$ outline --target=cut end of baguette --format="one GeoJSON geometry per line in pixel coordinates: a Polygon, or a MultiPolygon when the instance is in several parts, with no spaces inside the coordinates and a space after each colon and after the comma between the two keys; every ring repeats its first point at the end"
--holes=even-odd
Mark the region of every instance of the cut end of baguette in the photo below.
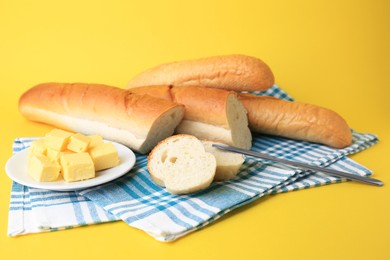
{"type": "MultiPolygon", "coordinates": [[[[193,135],[202,140],[206,140],[218,142],[244,149],[250,149],[252,145],[252,135],[248,125],[248,121],[247,112],[245,108],[238,99],[236,94],[232,92],[229,92],[223,102],[223,108],[219,115],[225,121],[225,125],[211,124],[211,122],[204,122],[207,120],[200,118],[191,121],[192,117],[184,116],[184,120],[179,124],[175,131],[178,134],[186,134],[193,135]]],[[[203,117],[207,117],[207,111],[204,111],[203,117]]],[[[189,113],[187,109],[185,113],[189,113]]],[[[215,118],[214,122],[217,121],[215,118]]]]}
{"type": "Polygon", "coordinates": [[[183,107],[178,108],[169,110],[164,113],[158,118],[155,121],[150,129],[146,138],[139,150],[143,153],[149,152],[154,147],[162,140],[170,136],[174,133],[174,130],[181,121],[183,117],[184,113],[183,107]]]}
{"type": "Polygon", "coordinates": [[[167,191],[173,194],[185,194],[201,190],[209,186],[214,179],[216,168],[216,160],[214,156],[206,151],[201,141],[194,136],[181,134],[169,137],[158,144],[150,153],[148,159],[148,166],[147,166],[152,178],[158,185],[166,187],[167,191]]]}
{"type": "Polygon", "coordinates": [[[243,105],[238,99],[236,95],[229,95],[227,100],[226,113],[228,122],[231,132],[232,145],[244,149],[250,149],[252,146],[252,135],[248,125],[248,121],[247,112],[243,105]]]}

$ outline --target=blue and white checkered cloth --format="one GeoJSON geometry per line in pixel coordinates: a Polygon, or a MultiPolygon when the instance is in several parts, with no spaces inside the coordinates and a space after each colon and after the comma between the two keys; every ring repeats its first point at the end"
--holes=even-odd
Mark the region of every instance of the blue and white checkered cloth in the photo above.
{"type": "MultiPolygon", "coordinates": [[[[266,195],[297,190],[345,181],[345,179],[329,176],[325,174],[299,170],[265,161],[248,157],[242,167],[240,172],[234,179],[224,182],[213,183],[209,188],[189,195],[172,195],[152,181],[146,167],[147,163],[147,156],[136,154],[137,158],[136,164],[130,172],[118,179],[103,185],[84,190],[72,192],[59,192],[30,188],[14,182],[12,186],[9,217],[8,234],[12,236],[47,231],[52,231],[119,220],[125,221],[128,225],[142,230],[160,241],[171,241],[205,226],[234,209],[266,195]]],[[[353,144],[345,149],[335,149],[322,145],[271,136],[254,136],[253,150],[260,151],[279,157],[366,176],[372,175],[371,171],[346,156],[370,147],[378,141],[376,135],[353,132],[353,144]]],[[[274,96],[285,99],[293,99],[275,85],[267,91],[258,94],[274,96]]],[[[15,140],[13,150],[17,152],[28,147],[34,138],[19,138],[15,140]]]]}

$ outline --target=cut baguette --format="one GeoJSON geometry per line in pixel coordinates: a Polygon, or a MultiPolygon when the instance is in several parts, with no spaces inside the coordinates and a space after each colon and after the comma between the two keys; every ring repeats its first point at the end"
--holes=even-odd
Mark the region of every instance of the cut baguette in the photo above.
{"type": "Polygon", "coordinates": [[[226,181],[231,179],[235,177],[238,173],[245,160],[244,156],[240,154],[224,151],[223,151],[212,146],[216,142],[208,141],[202,141],[206,152],[213,154],[216,159],[217,166],[215,176],[213,181],[226,181]]]}
{"type": "MultiPolygon", "coordinates": [[[[270,97],[239,93],[237,95],[240,102],[244,107],[247,112],[247,118],[249,127],[252,132],[274,135],[300,140],[324,144],[336,148],[344,148],[352,143],[352,136],[351,131],[346,121],[337,113],[329,109],[310,104],[298,102],[293,102],[270,97]]],[[[229,142],[233,137],[240,138],[240,131],[241,124],[235,124],[233,114],[228,112],[230,119],[232,132],[225,128],[217,128],[215,124],[221,124],[222,115],[218,119],[217,113],[207,112],[215,109],[210,105],[204,110],[194,105],[206,102],[207,98],[201,98],[194,93],[189,92],[185,93],[195,98],[187,100],[177,97],[176,93],[185,92],[187,87],[151,86],[131,89],[132,92],[147,94],[169,100],[173,100],[186,106],[186,110],[193,108],[195,113],[186,113],[183,120],[176,130],[178,132],[186,133],[191,133],[201,138],[232,145],[239,143],[238,141],[229,142]],[[201,111],[204,116],[209,118],[204,120],[200,117],[191,117],[196,114],[196,111],[201,111]],[[207,138],[207,134],[219,136],[215,139],[207,138]],[[204,100],[196,103],[197,98],[204,100]],[[214,126],[210,121],[215,121],[214,126]],[[237,130],[233,130],[235,126],[237,130]],[[193,120],[187,120],[193,118],[193,120]]],[[[193,92],[201,87],[191,87],[193,92]]],[[[207,93],[208,88],[203,88],[204,93],[207,93]]],[[[250,149],[247,147],[241,147],[245,149],[250,149]]]]}
{"type": "Polygon", "coordinates": [[[258,96],[250,94],[239,94],[239,99],[248,111],[248,115],[249,125],[252,131],[260,133],[281,136],[294,139],[324,144],[336,148],[344,148],[352,144],[352,134],[350,128],[345,120],[337,113],[329,109],[310,104],[298,102],[293,102],[279,99],[272,97],[258,96]]]}
{"type": "Polygon", "coordinates": [[[216,158],[210,153],[206,152],[202,142],[193,136],[181,134],[169,137],[159,143],[151,152],[148,157],[148,164],[147,166],[153,180],[160,186],[166,187],[167,191],[173,194],[185,194],[201,190],[208,187],[214,179],[216,168],[216,158]]]}
{"type": "Polygon", "coordinates": [[[181,61],[163,64],[149,69],[135,76],[128,84],[129,88],[142,86],[155,85],[192,86],[197,86],[227,89],[238,91],[259,91],[266,90],[274,84],[274,76],[268,65],[261,60],[257,58],[244,55],[225,55],[192,60],[181,61]]]}
{"type": "Polygon", "coordinates": [[[19,102],[19,110],[27,119],[52,125],[64,129],[89,135],[94,134],[100,134],[103,138],[121,143],[140,153],[147,153],[160,141],[173,134],[175,128],[182,120],[184,113],[184,106],[175,103],[146,95],[135,94],[119,88],[98,84],[72,83],[44,83],[30,89],[21,96],[19,102]]]}
{"type": "Polygon", "coordinates": [[[146,94],[185,105],[185,112],[183,120],[178,126],[174,132],[178,134],[186,134],[193,135],[200,139],[204,139],[238,147],[245,149],[250,149],[252,144],[252,136],[248,124],[247,112],[244,107],[238,99],[235,92],[226,90],[191,86],[185,87],[155,86],[149,86],[130,89],[129,91],[139,94],[146,94]]]}

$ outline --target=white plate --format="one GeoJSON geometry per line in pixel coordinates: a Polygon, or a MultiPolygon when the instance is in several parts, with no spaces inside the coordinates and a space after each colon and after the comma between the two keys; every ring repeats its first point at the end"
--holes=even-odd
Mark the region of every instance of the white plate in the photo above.
{"type": "Polygon", "coordinates": [[[7,175],[14,181],[20,184],[31,187],[36,188],[58,191],[71,191],[83,189],[106,183],[120,177],[125,174],[134,166],[136,159],[135,154],[127,147],[121,144],[114,142],[112,142],[117,149],[120,161],[120,165],[109,169],[96,172],[96,177],[88,180],[73,182],[65,182],[64,180],[60,180],[52,182],[37,182],[27,174],[27,148],[13,155],[7,162],[5,167],[7,175]]]}

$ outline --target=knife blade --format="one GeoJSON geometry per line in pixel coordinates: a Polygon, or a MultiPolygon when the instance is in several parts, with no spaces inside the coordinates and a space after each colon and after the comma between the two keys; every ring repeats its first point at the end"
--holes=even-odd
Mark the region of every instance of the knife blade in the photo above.
{"type": "Polygon", "coordinates": [[[219,149],[223,150],[242,154],[258,158],[276,162],[292,166],[305,170],[309,170],[313,171],[326,173],[330,175],[344,178],[360,182],[377,186],[383,186],[383,182],[379,180],[372,178],[367,177],[353,174],[341,171],[315,166],[308,164],[294,161],[276,157],[260,152],[250,151],[252,150],[247,150],[235,147],[216,144],[213,144],[212,146],[219,149]]]}

